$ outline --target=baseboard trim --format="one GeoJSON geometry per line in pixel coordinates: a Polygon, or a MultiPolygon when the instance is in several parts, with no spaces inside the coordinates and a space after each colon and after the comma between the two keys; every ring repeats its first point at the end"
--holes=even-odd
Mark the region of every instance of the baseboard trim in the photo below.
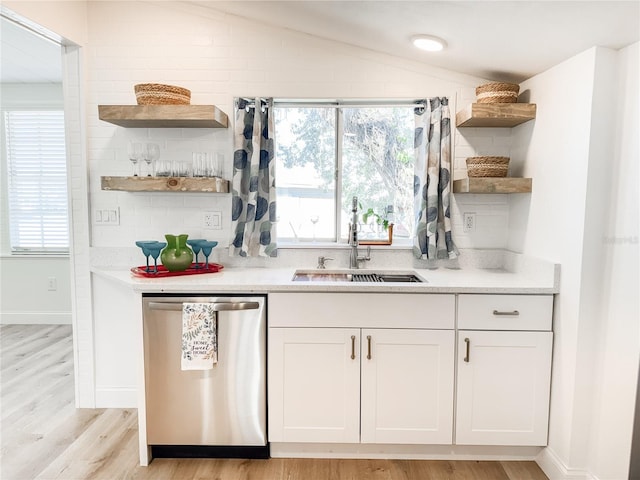
{"type": "Polygon", "coordinates": [[[271,456],[275,458],[322,458],[369,459],[407,459],[430,460],[534,460],[541,447],[478,446],[434,445],[341,444],[291,443],[275,443],[271,442],[271,456]]]}
{"type": "Polygon", "coordinates": [[[95,393],[95,408],[138,408],[137,389],[133,387],[125,387],[104,386],[100,387],[97,387],[95,393]]]}
{"type": "Polygon", "coordinates": [[[550,447],[547,447],[539,453],[535,459],[536,462],[550,480],[596,480],[598,479],[585,470],[568,467],[550,447]]]}
{"type": "Polygon", "coordinates": [[[52,324],[72,324],[72,316],[71,312],[0,312],[0,324],[41,324],[45,325],[52,324]]]}

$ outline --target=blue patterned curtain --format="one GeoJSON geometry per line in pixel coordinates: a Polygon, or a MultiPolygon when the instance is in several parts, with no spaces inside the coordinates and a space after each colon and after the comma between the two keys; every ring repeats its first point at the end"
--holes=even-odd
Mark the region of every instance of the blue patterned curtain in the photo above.
{"type": "Polygon", "coordinates": [[[432,98],[424,101],[425,107],[415,108],[415,135],[414,139],[415,157],[414,184],[414,205],[415,219],[414,254],[417,258],[429,260],[457,258],[458,252],[452,239],[450,209],[451,150],[450,145],[450,116],[447,98],[432,98]]]}
{"type": "Polygon", "coordinates": [[[253,99],[235,98],[234,163],[232,185],[232,229],[234,236],[230,249],[230,255],[243,257],[254,256],[273,257],[277,256],[276,235],[276,210],[274,145],[275,141],[274,137],[275,131],[272,111],[273,99],[253,99]]]}

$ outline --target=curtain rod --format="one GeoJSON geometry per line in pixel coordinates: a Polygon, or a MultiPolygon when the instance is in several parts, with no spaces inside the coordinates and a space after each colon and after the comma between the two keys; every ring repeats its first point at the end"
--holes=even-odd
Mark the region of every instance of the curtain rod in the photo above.
{"type": "Polygon", "coordinates": [[[274,107],[288,107],[311,108],[327,108],[350,107],[363,107],[367,108],[386,107],[407,107],[412,108],[421,107],[425,107],[425,101],[407,102],[408,101],[396,102],[370,102],[351,101],[329,102],[308,102],[274,101],[274,107]]]}
{"type": "MultiPolygon", "coordinates": [[[[273,100],[273,107],[319,108],[357,107],[369,108],[384,107],[394,107],[423,108],[426,106],[424,101],[416,100],[415,102],[405,101],[394,102],[392,101],[377,102],[373,101],[321,101],[315,102],[303,101],[299,102],[293,101],[281,101],[273,100]]],[[[255,101],[245,99],[245,108],[255,108],[255,101]]],[[[262,105],[263,109],[267,105],[262,105]]]]}

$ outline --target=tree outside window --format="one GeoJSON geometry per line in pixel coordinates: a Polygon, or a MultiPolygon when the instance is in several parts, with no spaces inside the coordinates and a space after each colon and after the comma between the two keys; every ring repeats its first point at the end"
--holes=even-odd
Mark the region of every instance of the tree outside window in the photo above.
{"type": "Polygon", "coordinates": [[[394,222],[394,241],[409,238],[413,229],[413,107],[352,106],[346,107],[335,106],[301,107],[276,107],[276,144],[278,211],[278,241],[293,242],[315,241],[335,242],[346,241],[353,195],[358,197],[361,213],[372,211],[375,215],[368,217],[369,225],[363,227],[360,238],[380,236],[377,219],[394,222]]]}

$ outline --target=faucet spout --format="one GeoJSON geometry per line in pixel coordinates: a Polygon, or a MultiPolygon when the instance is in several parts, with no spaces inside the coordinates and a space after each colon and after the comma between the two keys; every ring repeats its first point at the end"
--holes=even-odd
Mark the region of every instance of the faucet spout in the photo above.
{"type": "Polygon", "coordinates": [[[358,269],[360,262],[370,260],[370,247],[368,247],[366,256],[359,256],[358,251],[359,242],[358,241],[358,222],[357,217],[358,205],[358,201],[355,195],[352,202],[352,220],[349,225],[349,237],[348,242],[351,248],[350,251],[350,256],[349,267],[352,269],[358,269]]]}
{"type": "Polygon", "coordinates": [[[348,242],[351,247],[350,256],[350,263],[348,267],[358,269],[358,263],[357,259],[358,255],[358,240],[357,229],[358,231],[357,214],[358,203],[356,195],[352,200],[352,219],[349,225],[349,240],[348,242]]]}

